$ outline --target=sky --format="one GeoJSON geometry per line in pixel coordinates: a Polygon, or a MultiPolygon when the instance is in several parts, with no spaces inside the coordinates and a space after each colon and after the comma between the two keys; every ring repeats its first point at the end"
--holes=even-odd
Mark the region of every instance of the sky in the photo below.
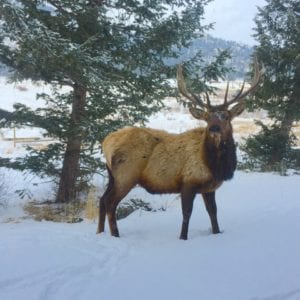
{"type": "Polygon", "coordinates": [[[253,28],[255,27],[254,18],[258,11],[257,6],[263,7],[266,3],[265,0],[214,0],[206,6],[205,21],[211,22],[215,22],[214,29],[209,32],[212,36],[235,41],[250,45],[254,45],[255,41],[251,35],[254,33],[253,28]]]}

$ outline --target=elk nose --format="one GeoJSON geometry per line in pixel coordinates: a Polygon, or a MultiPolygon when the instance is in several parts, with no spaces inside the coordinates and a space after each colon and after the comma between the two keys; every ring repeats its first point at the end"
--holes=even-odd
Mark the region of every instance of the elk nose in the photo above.
{"type": "Polygon", "coordinates": [[[209,129],[210,133],[211,132],[217,133],[221,131],[221,127],[218,125],[212,125],[209,129]]]}

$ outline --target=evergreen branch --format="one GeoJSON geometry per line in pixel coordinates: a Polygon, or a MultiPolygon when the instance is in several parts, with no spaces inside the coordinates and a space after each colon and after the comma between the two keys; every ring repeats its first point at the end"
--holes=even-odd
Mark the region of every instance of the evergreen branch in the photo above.
{"type": "Polygon", "coordinates": [[[65,10],[63,6],[61,5],[61,1],[49,0],[47,0],[47,2],[58,10],[61,14],[69,17],[71,15],[75,16],[75,14],[70,11],[65,10]]]}
{"type": "Polygon", "coordinates": [[[15,117],[14,113],[10,112],[6,110],[4,110],[0,108],[0,121],[4,122],[3,121],[5,122],[3,123],[9,122],[7,121],[12,122],[15,118],[15,117]]]}
{"type": "Polygon", "coordinates": [[[13,112],[10,112],[3,109],[0,109],[0,117],[1,125],[4,126],[11,126],[12,124],[16,124],[24,126],[41,128],[43,129],[47,129],[44,118],[41,116],[34,114],[34,112],[30,111],[23,112],[17,110],[13,112]]]}

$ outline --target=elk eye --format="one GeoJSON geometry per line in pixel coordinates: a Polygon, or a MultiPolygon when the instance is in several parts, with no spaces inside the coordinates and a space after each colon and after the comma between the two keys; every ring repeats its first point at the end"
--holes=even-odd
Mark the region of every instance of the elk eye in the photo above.
{"type": "Polygon", "coordinates": [[[225,113],[222,113],[220,117],[221,120],[225,120],[228,121],[229,119],[229,115],[225,113]]]}

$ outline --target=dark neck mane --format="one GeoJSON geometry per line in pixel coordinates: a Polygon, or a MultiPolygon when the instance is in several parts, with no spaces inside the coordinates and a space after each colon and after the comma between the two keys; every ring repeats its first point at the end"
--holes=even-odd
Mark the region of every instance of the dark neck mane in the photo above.
{"type": "Polygon", "coordinates": [[[221,142],[221,144],[218,149],[214,144],[207,140],[205,144],[205,149],[208,166],[213,176],[216,181],[221,181],[228,180],[232,178],[237,164],[236,151],[236,147],[232,136],[230,139],[221,142]]]}

